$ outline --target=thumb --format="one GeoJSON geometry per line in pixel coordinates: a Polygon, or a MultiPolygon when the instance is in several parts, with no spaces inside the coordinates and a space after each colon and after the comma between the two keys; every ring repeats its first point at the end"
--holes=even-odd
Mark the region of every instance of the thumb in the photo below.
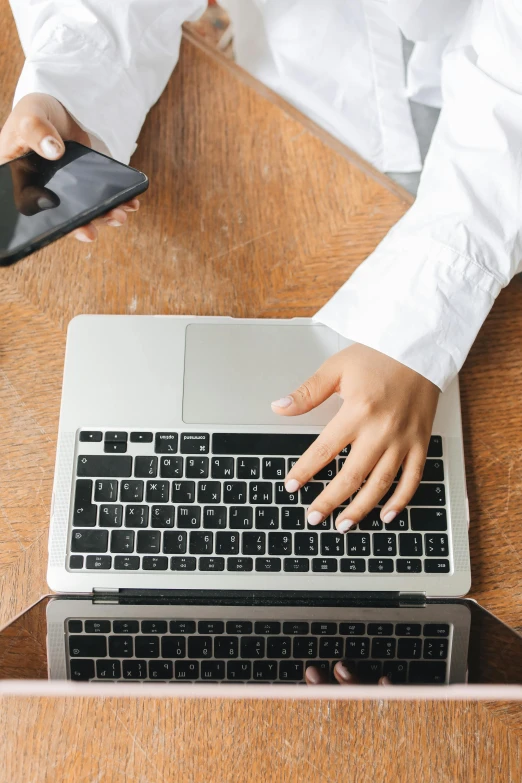
{"type": "Polygon", "coordinates": [[[339,377],[332,364],[326,362],[295,391],[289,395],[271,403],[272,410],[279,415],[292,416],[308,412],[330,397],[338,389],[339,377]]]}
{"type": "Polygon", "coordinates": [[[54,126],[44,114],[37,112],[33,109],[31,112],[26,114],[20,118],[19,125],[19,136],[22,144],[38,153],[43,157],[49,160],[56,160],[63,156],[65,149],[64,143],[59,133],[54,126]]]}

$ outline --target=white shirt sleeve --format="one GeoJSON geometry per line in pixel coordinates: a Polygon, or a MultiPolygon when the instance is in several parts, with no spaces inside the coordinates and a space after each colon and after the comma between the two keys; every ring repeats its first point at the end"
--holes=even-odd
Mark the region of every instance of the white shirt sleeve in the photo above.
{"type": "Polygon", "coordinates": [[[443,59],[442,86],[443,108],[425,165],[416,202],[371,255],[315,317],[348,338],[379,350],[422,374],[444,390],[461,367],[476,336],[498,293],[522,267],[522,17],[519,5],[508,0],[477,0],[471,5],[461,32],[451,39],[443,59]]]}
{"type": "Polygon", "coordinates": [[[115,159],[127,162],[135,148],[138,135],[147,113],[160,96],[178,59],[182,22],[200,17],[206,6],[205,0],[39,0],[38,4],[30,0],[10,0],[26,59],[15,94],[14,103],[18,102],[24,95],[35,92],[46,93],[58,99],[76,120],[94,139],[98,139],[115,159]]]}

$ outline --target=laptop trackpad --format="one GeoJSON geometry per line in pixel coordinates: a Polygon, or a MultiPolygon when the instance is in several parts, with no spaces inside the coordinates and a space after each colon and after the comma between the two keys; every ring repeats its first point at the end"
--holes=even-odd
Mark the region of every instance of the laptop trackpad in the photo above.
{"type": "Polygon", "coordinates": [[[324,360],[349,343],[327,327],[321,325],[275,324],[270,322],[266,324],[222,324],[198,323],[190,324],[186,330],[183,408],[183,422],[197,424],[258,424],[275,425],[302,424],[325,425],[340,408],[340,399],[336,394],[313,411],[297,418],[279,417],[271,411],[270,403],[294,390],[316,370],[324,360]]]}

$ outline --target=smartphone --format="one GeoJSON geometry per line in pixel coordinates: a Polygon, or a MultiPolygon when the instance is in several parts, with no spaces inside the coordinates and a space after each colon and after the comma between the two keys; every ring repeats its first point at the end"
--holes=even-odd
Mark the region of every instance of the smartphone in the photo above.
{"type": "Polygon", "coordinates": [[[148,180],[145,174],[76,142],[68,141],[65,145],[65,153],[59,160],[50,161],[32,152],[0,166],[0,266],[8,266],[38,250],[122,203],[126,202],[146,190],[148,186],[148,180]]]}

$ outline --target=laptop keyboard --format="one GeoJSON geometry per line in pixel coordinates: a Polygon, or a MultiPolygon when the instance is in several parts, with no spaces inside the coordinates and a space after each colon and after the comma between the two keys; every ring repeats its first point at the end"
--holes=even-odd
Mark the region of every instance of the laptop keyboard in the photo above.
{"type": "Polygon", "coordinates": [[[451,626],[445,623],[333,622],[213,620],[68,619],[66,626],[70,678],[74,680],[113,681],[304,683],[305,667],[315,666],[334,682],[332,671],[337,661],[343,659],[361,683],[376,683],[381,676],[387,676],[393,684],[445,684],[447,677],[451,626]]]}
{"type": "Polygon", "coordinates": [[[285,475],[318,435],[314,434],[279,434],[94,431],[82,430],[79,434],[68,567],[74,570],[165,572],[250,572],[390,574],[450,573],[450,560],[442,436],[432,436],[421,483],[409,505],[389,526],[382,525],[377,507],[347,535],[336,532],[333,522],[342,507],[316,527],[306,524],[306,509],[341,468],[350,450],[348,446],[295,494],[287,493],[284,486],[285,475]]]}

